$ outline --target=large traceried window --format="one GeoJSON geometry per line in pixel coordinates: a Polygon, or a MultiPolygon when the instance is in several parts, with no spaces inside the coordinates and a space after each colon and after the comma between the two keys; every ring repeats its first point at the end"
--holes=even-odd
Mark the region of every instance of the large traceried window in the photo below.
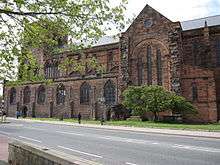
{"type": "Polygon", "coordinates": [[[59,84],[57,87],[56,99],[57,105],[60,105],[65,103],[65,99],[66,95],[65,86],[63,84],[59,84]]]}
{"type": "Polygon", "coordinates": [[[220,40],[219,38],[216,42],[216,65],[219,66],[220,66],[220,40]]]}
{"type": "Polygon", "coordinates": [[[41,87],[40,85],[38,89],[37,102],[39,104],[43,104],[45,102],[46,96],[46,90],[44,86],[42,84],[41,87]]]}
{"type": "Polygon", "coordinates": [[[147,83],[148,85],[152,85],[152,51],[151,46],[148,46],[147,49],[147,83]]]}
{"type": "Polygon", "coordinates": [[[162,86],[162,64],[161,53],[160,49],[157,49],[157,81],[158,85],[162,86]]]}
{"type": "Polygon", "coordinates": [[[13,88],[11,88],[9,93],[10,97],[10,104],[15,104],[16,102],[16,90],[13,86],[13,88]]]}
{"type": "Polygon", "coordinates": [[[23,103],[26,104],[30,103],[31,92],[30,87],[26,86],[24,89],[23,96],[23,103]]]}
{"type": "Polygon", "coordinates": [[[193,101],[197,101],[198,97],[198,93],[197,84],[196,83],[192,83],[192,99],[193,101]]]}
{"type": "Polygon", "coordinates": [[[81,85],[80,90],[80,103],[83,104],[89,104],[90,100],[90,94],[91,86],[87,83],[85,82],[81,85]]]}
{"type": "Polygon", "coordinates": [[[137,69],[138,73],[137,71],[138,77],[138,85],[141,85],[142,84],[143,78],[142,79],[143,75],[143,69],[142,58],[138,58],[137,67],[137,69]]]}
{"type": "Polygon", "coordinates": [[[105,104],[108,105],[114,105],[116,100],[116,91],[115,86],[113,82],[109,80],[109,82],[108,80],[104,86],[104,92],[105,104]]]}

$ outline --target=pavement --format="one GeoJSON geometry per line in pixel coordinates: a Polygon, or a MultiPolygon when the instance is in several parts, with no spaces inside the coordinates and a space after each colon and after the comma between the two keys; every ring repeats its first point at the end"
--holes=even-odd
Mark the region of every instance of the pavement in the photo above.
{"type": "Polygon", "coordinates": [[[173,165],[191,165],[189,164],[198,165],[219,165],[220,159],[220,138],[213,138],[205,137],[186,135],[188,136],[169,134],[162,134],[157,132],[159,129],[155,132],[146,132],[146,130],[136,130],[136,128],[127,128],[123,130],[122,127],[99,126],[89,125],[84,125],[55,122],[50,123],[25,120],[21,120],[7,119],[12,123],[0,125],[0,134],[5,135],[11,138],[31,143],[48,148],[57,150],[62,152],[106,165],[162,165],[166,164],[173,165]]]}
{"type": "Polygon", "coordinates": [[[0,165],[4,165],[8,164],[6,163],[8,160],[8,137],[4,135],[0,134],[0,165]]]}

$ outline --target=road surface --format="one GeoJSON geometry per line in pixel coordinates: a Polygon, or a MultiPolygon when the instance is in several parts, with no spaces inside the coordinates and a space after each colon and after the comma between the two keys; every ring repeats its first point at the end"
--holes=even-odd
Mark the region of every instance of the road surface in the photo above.
{"type": "Polygon", "coordinates": [[[193,137],[189,137],[169,135],[149,133],[134,132],[115,130],[85,127],[50,124],[33,122],[19,121],[12,120],[10,124],[0,124],[0,134],[3,134],[13,138],[43,146],[61,151],[106,165],[220,165],[220,139],[213,139],[193,137]]]}

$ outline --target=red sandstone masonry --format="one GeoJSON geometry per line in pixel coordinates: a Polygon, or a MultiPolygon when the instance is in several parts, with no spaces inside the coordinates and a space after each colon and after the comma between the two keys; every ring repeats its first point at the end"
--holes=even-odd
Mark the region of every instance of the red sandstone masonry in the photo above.
{"type": "MultiPolygon", "coordinates": [[[[93,118],[95,110],[97,117],[101,117],[103,110],[98,103],[98,98],[103,97],[103,86],[109,80],[113,81],[117,90],[116,95],[117,103],[121,102],[121,94],[128,84],[138,85],[138,71],[137,67],[138,59],[142,59],[142,80],[142,84],[147,84],[147,59],[146,57],[148,44],[152,47],[152,84],[157,85],[156,49],[160,49],[162,58],[162,79],[164,88],[175,91],[185,97],[190,101],[197,107],[199,113],[196,117],[189,116],[188,120],[196,122],[217,122],[220,118],[220,68],[216,68],[216,54],[215,41],[220,38],[220,26],[208,27],[186,31],[182,31],[181,27],[179,22],[172,22],[154,9],[147,5],[131,25],[126,32],[122,33],[120,42],[106,45],[98,46],[85,50],[88,59],[95,54],[100,63],[107,67],[108,63],[108,55],[113,53],[113,63],[107,73],[101,78],[88,75],[83,78],[77,76],[70,78],[67,73],[62,73],[63,78],[57,79],[53,84],[46,86],[46,101],[44,105],[36,105],[35,109],[37,117],[50,117],[50,106],[53,105],[53,116],[59,117],[61,114],[66,117],[75,116],[80,112],[84,118],[93,118]],[[80,98],[79,94],[80,86],[85,81],[91,85],[91,102],[87,105],[81,105],[79,100],[80,98]],[[59,83],[64,83],[66,90],[66,101],[64,105],[56,106],[56,88],[59,83]],[[200,64],[195,66],[193,62],[193,44],[195,41],[198,45],[196,52],[199,55],[197,60],[200,64]],[[192,102],[192,83],[196,83],[198,88],[198,100],[192,102]],[[152,27],[145,27],[145,20],[152,20],[152,27]],[[201,65],[202,58],[207,60],[207,66],[201,65]]],[[[72,52],[68,51],[58,55],[53,59],[43,56],[42,52],[36,49],[38,61],[56,60],[61,61],[67,58],[77,58],[77,55],[72,52]]],[[[18,105],[9,105],[9,93],[10,87],[6,87],[4,93],[5,103],[5,108],[10,116],[14,116],[18,105]]],[[[41,83],[27,83],[31,88],[31,103],[27,105],[28,111],[28,116],[32,116],[32,103],[36,101],[36,91],[41,83]]],[[[23,90],[25,85],[16,87],[17,93],[16,101],[23,107],[23,90]]]]}

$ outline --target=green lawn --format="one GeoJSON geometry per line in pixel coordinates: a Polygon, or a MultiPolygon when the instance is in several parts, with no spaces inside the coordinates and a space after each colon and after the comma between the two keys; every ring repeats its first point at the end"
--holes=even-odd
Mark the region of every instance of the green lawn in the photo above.
{"type": "MultiPolygon", "coordinates": [[[[138,121],[108,121],[103,124],[107,125],[120,126],[134,127],[138,127],[155,128],[164,128],[171,129],[190,130],[200,130],[207,131],[220,132],[220,125],[219,123],[213,124],[180,124],[164,123],[160,122],[144,121],[146,122],[138,121]]],[[[29,118],[29,119],[45,121],[60,121],[59,119],[55,118],[29,118]]],[[[81,124],[100,124],[100,121],[88,120],[82,120],[81,124]]],[[[76,123],[79,121],[76,119],[63,119],[64,122],[76,123]]]]}

